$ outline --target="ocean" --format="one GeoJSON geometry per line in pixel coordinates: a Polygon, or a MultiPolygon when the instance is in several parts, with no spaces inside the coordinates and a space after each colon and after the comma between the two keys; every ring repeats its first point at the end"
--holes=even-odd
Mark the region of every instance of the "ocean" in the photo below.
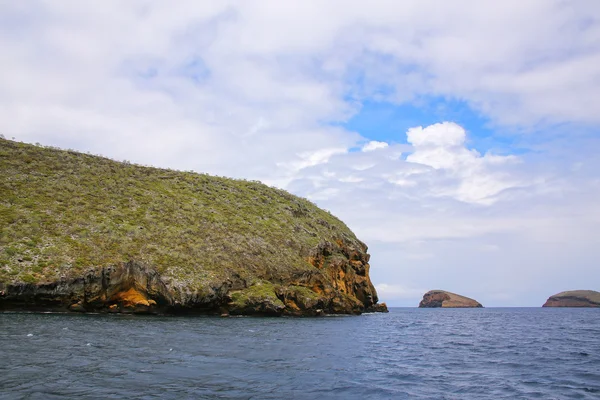
{"type": "Polygon", "coordinates": [[[0,399],[55,399],[62,398],[123,399],[493,399],[600,399],[600,309],[520,308],[446,309],[391,308],[390,313],[312,318],[202,317],[17,313],[0,313],[0,399]]]}

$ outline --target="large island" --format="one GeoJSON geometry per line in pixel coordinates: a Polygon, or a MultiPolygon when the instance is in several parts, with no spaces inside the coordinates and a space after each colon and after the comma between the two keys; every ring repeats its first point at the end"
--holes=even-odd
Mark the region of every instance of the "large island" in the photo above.
{"type": "Polygon", "coordinates": [[[572,291],[565,291],[549,297],[543,307],[600,307],[600,292],[589,290],[574,290],[572,291]]]}
{"type": "Polygon", "coordinates": [[[0,139],[0,310],[44,310],[85,312],[192,313],[260,315],[286,315],[359,314],[366,311],[387,311],[384,304],[378,304],[378,296],[369,276],[369,256],[366,246],[337,218],[304,199],[254,181],[236,180],[200,174],[139,166],[75,152],[36,146],[0,139]]]}

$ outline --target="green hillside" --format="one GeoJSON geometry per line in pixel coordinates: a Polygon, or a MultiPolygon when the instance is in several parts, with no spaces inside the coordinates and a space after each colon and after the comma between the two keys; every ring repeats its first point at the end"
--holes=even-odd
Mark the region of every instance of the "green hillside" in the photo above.
{"type": "Polygon", "coordinates": [[[340,220],[306,200],[258,182],[231,179],[201,174],[140,166],[76,152],[26,144],[0,139],[0,283],[15,284],[19,282],[37,284],[74,278],[94,269],[133,261],[154,268],[166,281],[190,291],[203,291],[208,286],[234,277],[248,287],[264,280],[278,284],[328,265],[314,266],[315,250],[325,243],[347,243],[326,257],[326,263],[343,256],[343,246],[365,250],[366,248],[340,220]]]}

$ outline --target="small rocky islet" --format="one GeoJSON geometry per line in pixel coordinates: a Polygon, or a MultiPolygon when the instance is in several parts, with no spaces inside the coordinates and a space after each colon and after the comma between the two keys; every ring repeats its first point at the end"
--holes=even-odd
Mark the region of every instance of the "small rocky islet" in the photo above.
{"type": "Polygon", "coordinates": [[[570,291],[566,291],[558,293],[549,297],[547,301],[544,303],[543,307],[600,307],[600,292],[591,290],[574,290],[570,291]]]}
{"type": "Polygon", "coordinates": [[[447,291],[441,290],[432,290],[424,294],[423,298],[419,304],[419,308],[483,308],[482,304],[473,299],[447,291]]]}
{"type": "Polygon", "coordinates": [[[366,244],[360,241],[342,221],[307,200],[261,183],[136,165],[82,153],[0,139],[0,227],[0,310],[96,312],[119,313],[308,316],[328,314],[356,314],[387,310],[385,303],[380,304],[369,274],[370,267],[366,244]]]}

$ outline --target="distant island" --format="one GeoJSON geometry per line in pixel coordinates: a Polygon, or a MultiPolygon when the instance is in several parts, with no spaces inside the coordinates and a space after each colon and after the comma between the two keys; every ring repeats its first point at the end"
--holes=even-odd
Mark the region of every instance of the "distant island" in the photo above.
{"type": "Polygon", "coordinates": [[[565,291],[549,297],[543,307],[600,307],[600,292],[589,290],[574,290],[572,291],[565,291]]]}
{"type": "Polygon", "coordinates": [[[358,239],[342,221],[307,200],[254,181],[237,180],[194,173],[139,166],[91,155],[0,139],[0,227],[0,310],[46,310],[84,312],[147,313],[202,313],[224,315],[281,315],[304,316],[328,314],[358,314],[369,311],[387,311],[385,304],[378,304],[378,296],[369,276],[369,256],[366,245],[358,239]]]}
{"type": "Polygon", "coordinates": [[[424,294],[423,298],[419,305],[420,308],[479,308],[483,307],[480,303],[473,299],[453,293],[441,290],[432,290],[424,294]]]}

